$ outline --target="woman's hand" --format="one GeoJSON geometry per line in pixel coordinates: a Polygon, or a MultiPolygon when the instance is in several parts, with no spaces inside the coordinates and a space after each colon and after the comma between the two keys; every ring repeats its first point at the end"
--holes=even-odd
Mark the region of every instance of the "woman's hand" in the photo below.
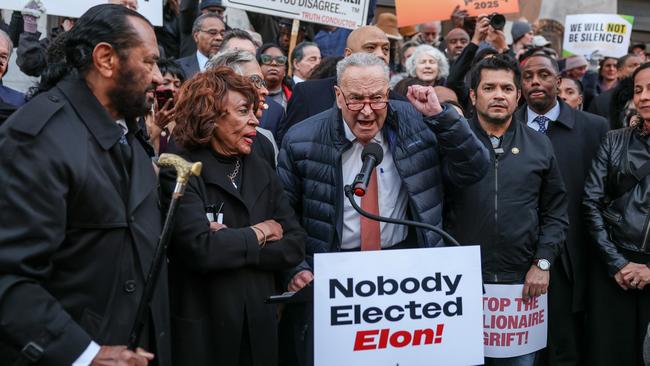
{"type": "Polygon", "coordinates": [[[227,228],[227,226],[223,224],[221,224],[217,222],[210,222],[210,231],[214,232],[227,228]]]}
{"type": "Polygon", "coordinates": [[[169,98],[162,107],[155,114],[155,124],[161,129],[165,128],[168,124],[172,122],[173,115],[175,111],[174,100],[169,98]]]}
{"type": "Polygon", "coordinates": [[[281,240],[283,236],[283,231],[282,227],[279,223],[272,219],[257,224],[252,226],[259,230],[255,230],[258,240],[258,242],[262,243],[265,235],[267,242],[281,240]]]}
{"type": "Polygon", "coordinates": [[[647,265],[643,264],[636,263],[630,262],[617,273],[622,275],[623,280],[629,288],[643,289],[650,281],[650,269],[647,265]]]}

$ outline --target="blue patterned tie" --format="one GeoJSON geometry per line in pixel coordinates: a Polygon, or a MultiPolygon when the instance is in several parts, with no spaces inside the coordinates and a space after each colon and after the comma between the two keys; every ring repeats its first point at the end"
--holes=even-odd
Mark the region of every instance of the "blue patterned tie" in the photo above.
{"type": "Polygon", "coordinates": [[[120,124],[117,125],[122,129],[122,135],[119,141],[120,144],[125,145],[129,145],[126,135],[128,133],[128,129],[127,127],[120,124]]]}
{"type": "Polygon", "coordinates": [[[547,124],[550,120],[550,119],[542,115],[538,115],[533,121],[533,122],[537,123],[539,127],[538,130],[541,133],[546,134],[547,128],[547,124]]]}

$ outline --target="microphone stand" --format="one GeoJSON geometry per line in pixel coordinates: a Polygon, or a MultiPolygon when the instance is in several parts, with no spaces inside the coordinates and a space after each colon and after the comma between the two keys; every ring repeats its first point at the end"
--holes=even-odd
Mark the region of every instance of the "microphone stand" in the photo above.
{"type": "Polygon", "coordinates": [[[347,184],[344,188],[344,192],[349,201],[352,206],[359,214],[372,220],[389,223],[408,226],[412,226],[430,230],[441,236],[447,242],[459,247],[461,245],[450,235],[446,232],[432,225],[416,221],[397,219],[375,215],[363,210],[355,201],[354,196],[353,187],[347,184]]]}

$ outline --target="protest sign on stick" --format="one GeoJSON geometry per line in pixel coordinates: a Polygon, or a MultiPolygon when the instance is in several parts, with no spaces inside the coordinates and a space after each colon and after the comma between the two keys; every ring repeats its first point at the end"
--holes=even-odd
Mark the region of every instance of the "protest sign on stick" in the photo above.
{"type": "Polygon", "coordinates": [[[481,304],[482,294],[479,246],[315,254],[314,279],[314,328],[315,366],[368,365],[390,365],[429,366],[433,363],[441,365],[466,365],[483,363],[482,314],[481,304]]]}
{"type": "Polygon", "coordinates": [[[429,0],[395,0],[396,9],[396,13],[398,20],[398,27],[418,24],[435,20],[449,20],[453,11],[456,6],[460,6],[460,10],[466,10],[470,16],[477,16],[481,14],[490,14],[495,13],[506,14],[519,12],[519,0],[436,0],[434,7],[429,0]]]}
{"type": "Polygon", "coordinates": [[[600,58],[605,56],[614,57],[621,57],[627,53],[634,21],[634,16],[608,14],[581,14],[577,15],[567,15],[565,23],[565,28],[563,44],[563,56],[566,57],[573,55],[582,55],[589,59],[600,58]]]}
{"type": "Polygon", "coordinates": [[[347,0],[343,1],[333,0],[223,0],[224,6],[236,8],[248,11],[321,24],[351,29],[355,29],[366,24],[369,0],[347,0]]]}
{"type": "Polygon", "coordinates": [[[523,285],[504,285],[486,284],[483,299],[485,357],[498,358],[514,357],[531,353],[547,346],[547,294],[525,300],[522,297],[523,285]]]}
{"type": "MultiPolygon", "coordinates": [[[[100,4],[107,3],[109,0],[86,0],[82,1],[76,0],[41,0],[46,10],[47,15],[51,15],[78,18],[91,7],[100,4]]],[[[163,19],[162,14],[163,0],[138,0],[138,12],[147,18],[154,26],[162,26],[163,19]]],[[[2,0],[2,9],[22,10],[27,2],[26,0],[2,0]]]]}

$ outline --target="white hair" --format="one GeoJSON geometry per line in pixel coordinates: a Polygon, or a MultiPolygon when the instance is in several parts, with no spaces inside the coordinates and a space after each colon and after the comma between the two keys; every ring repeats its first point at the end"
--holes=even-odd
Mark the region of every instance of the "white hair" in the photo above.
{"type": "Polygon", "coordinates": [[[436,80],[440,79],[445,78],[449,75],[449,64],[445,55],[441,51],[436,48],[429,45],[419,45],[415,50],[411,56],[407,59],[405,65],[408,75],[412,77],[416,77],[416,68],[417,60],[423,55],[428,55],[434,58],[438,65],[438,75],[436,76],[436,80]]]}
{"type": "Polygon", "coordinates": [[[229,49],[221,52],[211,57],[206,64],[206,69],[214,68],[220,66],[226,66],[231,68],[238,74],[242,75],[243,73],[240,65],[250,62],[256,61],[255,55],[249,52],[244,50],[233,49],[229,49]]]}
{"type": "Polygon", "coordinates": [[[379,66],[381,67],[388,81],[390,72],[389,68],[385,61],[377,56],[371,53],[359,52],[360,53],[355,53],[339,61],[336,66],[337,78],[337,84],[341,85],[342,76],[347,68],[353,66],[362,67],[367,68],[365,67],[379,66]]]}
{"type": "Polygon", "coordinates": [[[7,43],[8,47],[8,56],[10,59],[13,51],[13,43],[9,35],[5,32],[1,30],[0,31],[0,38],[4,38],[7,43]]]}

